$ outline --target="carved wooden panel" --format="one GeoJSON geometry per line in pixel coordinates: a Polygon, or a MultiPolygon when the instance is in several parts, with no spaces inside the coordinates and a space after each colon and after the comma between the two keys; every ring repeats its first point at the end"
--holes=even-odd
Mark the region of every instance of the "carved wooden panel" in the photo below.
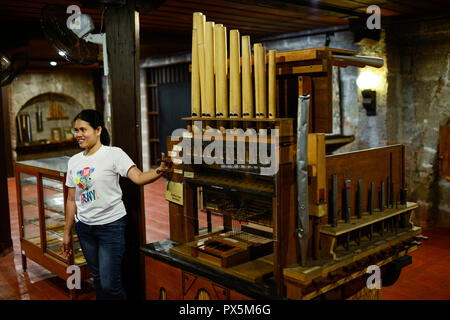
{"type": "Polygon", "coordinates": [[[183,271],[183,300],[203,300],[207,299],[216,300],[228,300],[230,295],[230,290],[227,288],[188,272],[183,271]]]}
{"type": "Polygon", "coordinates": [[[145,272],[146,290],[146,299],[153,300],[167,299],[168,300],[179,300],[183,299],[182,288],[182,271],[179,269],[149,257],[145,257],[145,266],[146,274],[145,272]]]}

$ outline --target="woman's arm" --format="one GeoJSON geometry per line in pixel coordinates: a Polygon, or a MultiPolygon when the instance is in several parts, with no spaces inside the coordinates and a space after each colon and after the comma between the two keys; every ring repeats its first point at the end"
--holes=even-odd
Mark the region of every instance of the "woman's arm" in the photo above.
{"type": "Polygon", "coordinates": [[[68,193],[65,212],[66,217],[65,222],[63,242],[62,243],[61,248],[63,255],[67,258],[72,254],[72,250],[70,248],[70,243],[72,239],[72,230],[74,223],[74,218],[77,211],[75,200],[75,188],[69,188],[68,193]]]}
{"type": "Polygon", "coordinates": [[[128,171],[127,176],[130,180],[136,184],[140,185],[144,185],[152,182],[158,179],[166,173],[168,168],[165,162],[165,155],[166,154],[162,153],[162,159],[161,164],[156,170],[145,172],[143,172],[135,166],[131,167],[128,171]]]}

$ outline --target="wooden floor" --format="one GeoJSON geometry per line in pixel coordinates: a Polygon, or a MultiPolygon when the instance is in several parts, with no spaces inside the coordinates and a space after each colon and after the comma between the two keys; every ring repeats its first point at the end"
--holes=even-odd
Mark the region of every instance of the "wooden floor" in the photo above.
{"type": "MultiPolygon", "coordinates": [[[[382,298],[388,300],[450,300],[450,229],[437,228],[424,230],[424,235],[429,236],[429,240],[423,241],[423,245],[416,251],[411,254],[413,260],[413,264],[404,268],[398,281],[392,287],[384,287],[382,291],[382,298]]],[[[0,299],[17,300],[68,300],[66,283],[47,270],[28,259],[28,267],[27,272],[23,272],[21,262],[15,182],[12,177],[8,181],[8,188],[10,203],[11,229],[14,246],[14,251],[5,256],[0,258],[0,299]]],[[[165,198],[165,181],[161,179],[156,182],[144,187],[146,224],[147,228],[146,233],[147,243],[169,238],[169,227],[168,204],[165,198]]],[[[85,283],[77,299],[84,300],[96,299],[91,286],[85,283]]]]}

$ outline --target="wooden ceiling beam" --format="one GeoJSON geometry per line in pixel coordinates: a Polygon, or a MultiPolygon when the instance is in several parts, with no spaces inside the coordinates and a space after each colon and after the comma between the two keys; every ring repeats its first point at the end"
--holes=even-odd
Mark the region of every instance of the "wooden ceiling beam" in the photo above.
{"type": "Polygon", "coordinates": [[[264,6],[264,7],[290,11],[304,11],[305,9],[309,9],[313,12],[327,14],[338,14],[344,16],[364,17],[366,16],[347,8],[338,6],[338,4],[334,5],[327,4],[320,1],[314,2],[306,0],[228,0],[231,2],[235,2],[244,3],[256,6],[264,6]]]}
{"type": "MultiPolygon", "coordinates": [[[[261,25],[261,21],[267,21],[265,22],[273,21],[272,25],[285,27],[297,30],[304,27],[309,27],[324,24],[317,21],[310,20],[305,17],[279,17],[279,18],[269,15],[254,13],[251,17],[247,16],[240,10],[228,10],[222,13],[218,11],[212,11],[207,8],[204,12],[207,16],[207,21],[213,21],[224,24],[226,26],[227,23],[239,26],[244,21],[248,23],[253,23],[257,25],[261,25]]],[[[153,19],[155,17],[167,19],[171,17],[175,17],[184,21],[188,16],[189,23],[192,24],[192,11],[189,11],[175,7],[170,10],[164,9],[159,10],[151,16],[144,16],[141,22],[153,19]]]]}
{"type": "Polygon", "coordinates": [[[169,11],[177,8],[186,9],[189,14],[196,11],[200,11],[206,14],[207,16],[216,13],[224,13],[232,15],[241,15],[246,13],[245,17],[259,17],[265,21],[270,20],[275,20],[291,18],[295,19],[300,18],[309,19],[312,13],[316,15],[317,11],[305,9],[306,10],[296,10],[296,11],[273,8],[255,4],[248,4],[244,2],[235,2],[232,0],[217,0],[213,2],[205,0],[191,0],[187,1],[177,0],[167,0],[166,4],[162,6],[159,10],[165,10],[169,11]]]}

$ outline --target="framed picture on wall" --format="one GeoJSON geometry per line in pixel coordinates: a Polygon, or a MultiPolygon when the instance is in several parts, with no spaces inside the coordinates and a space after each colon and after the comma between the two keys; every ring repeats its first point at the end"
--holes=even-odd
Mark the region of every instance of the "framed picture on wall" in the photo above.
{"type": "Polygon", "coordinates": [[[52,136],[52,140],[61,140],[61,128],[52,128],[51,131],[52,136]]]}
{"type": "Polygon", "coordinates": [[[74,137],[72,132],[72,128],[70,127],[66,127],[62,130],[64,130],[64,138],[67,139],[72,139],[74,137]]]}

